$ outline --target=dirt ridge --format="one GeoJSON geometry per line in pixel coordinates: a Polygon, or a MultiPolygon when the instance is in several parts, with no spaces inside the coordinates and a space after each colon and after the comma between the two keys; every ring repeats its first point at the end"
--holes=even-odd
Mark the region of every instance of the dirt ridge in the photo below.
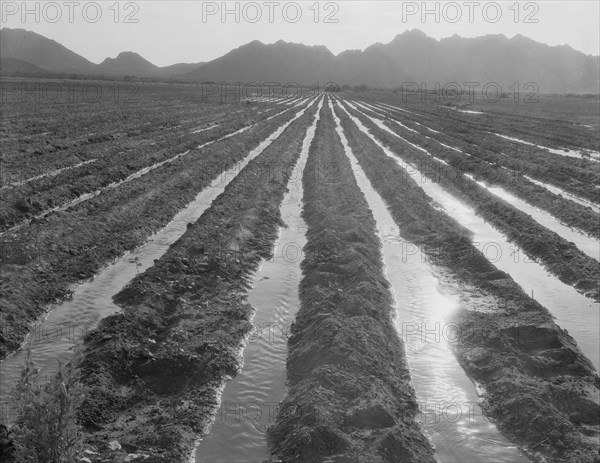
{"type": "Polygon", "coordinates": [[[111,453],[107,448],[108,440],[117,439],[126,452],[144,453],[147,462],[180,462],[187,461],[197,439],[208,431],[218,404],[219,390],[227,379],[235,375],[240,366],[240,347],[252,326],[250,322],[253,310],[246,300],[250,276],[263,258],[269,257],[281,223],[279,208],[294,165],[300,154],[305,129],[316,109],[313,105],[237,175],[204,213],[153,267],[135,279],[114,298],[123,311],[107,318],[85,339],[85,358],[82,366],[85,400],[80,411],[80,419],[87,429],[87,441],[112,461],[118,461],[123,452],[111,453]],[[283,166],[274,175],[260,168],[263,163],[283,166]]]}
{"type": "Polygon", "coordinates": [[[388,283],[385,278],[375,222],[356,180],[337,134],[330,108],[325,104],[310,150],[303,181],[305,194],[303,216],[308,227],[302,267],[303,277],[300,287],[301,306],[291,330],[287,368],[289,391],[268,434],[273,461],[357,463],[368,462],[434,462],[433,450],[415,420],[418,407],[410,380],[404,349],[391,320],[393,302],[388,283]],[[322,182],[314,173],[320,163],[337,165],[336,174],[322,182]]]}
{"type": "Polygon", "coordinates": [[[600,301],[600,267],[599,262],[581,252],[576,246],[535,221],[531,217],[502,200],[472,181],[466,178],[452,166],[445,165],[381,129],[361,113],[345,105],[346,110],[361,121],[378,139],[394,153],[413,165],[419,166],[422,174],[441,185],[453,195],[474,207],[477,213],[507,236],[510,241],[516,243],[527,255],[540,261],[545,268],[565,283],[574,286],[578,291],[596,301],[600,301]]]}
{"type": "Polygon", "coordinates": [[[595,373],[590,361],[582,354],[571,337],[554,323],[552,315],[545,308],[527,296],[509,275],[496,269],[472,243],[465,229],[444,213],[433,208],[431,200],[411,177],[391,159],[366,135],[359,130],[345,112],[335,108],[350,144],[367,176],[386,202],[403,238],[421,247],[437,268],[445,285],[461,294],[460,307],[452,321],[458,325],[455,348],[459,361],[469,376],[484,387],[485,393],[482,407],[487,416],[495,420],[503,432],[525,449],[535,461],[561,462],[572,461],[591,463],[597,461],[597,449],[591,442],[599,436],[593,427],[600,425],[600,404],[593,397],[600,387],[600,379],[595,373]],[[473,288],[482,298],[470,298],[462,288],[473,288]],[[488,306],[481,307],[486,298],[488,306]]]}
{"type": "Polygon", "coordinates": [[[47,308],[48,304],[59,302],[70,297],[72,285],[91,278],[105,266],[125,253],[142,245],[150,235],[166,226],[176,213],[187,204],[215,178],[241,160],[248,149],[252,149],[271,133],[271,124],[283,124],[294,115],[290,111],[273,119],[267,124],[260,124],[247,131],[204,148],[199,152],[175,161],[115,189],[107,190],[98,196],[62,212],[52,213],[42,220],[33,222],[19,231],[17,242],[27,247],[25,261],[14,264],[2,262],[2,278],[1,287],[3,296],[0,302],[0,360],[19,347],[30,330],[30,326],[47,308]]]}

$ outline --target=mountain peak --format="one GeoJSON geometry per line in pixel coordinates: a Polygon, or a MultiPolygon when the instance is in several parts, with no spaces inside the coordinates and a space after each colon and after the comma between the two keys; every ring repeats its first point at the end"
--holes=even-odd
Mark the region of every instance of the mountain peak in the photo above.
{"type": "Polygon", "coordinates": [[[122,51],[124,52],[120,52],[117,56],[117,59],[122,58],[133,58],[133,57],[137,58],[141,58],[144,59],[138,53],[131,51],[122,51]]]}
{"type": "Polygon", "coordinates": [[[401,35],[418,36],[423,37],[427,37],[427,36],[424,32],[417,28],[415,28],[408,30],[404,31],[401,35]]]}
{"type": "Polygon", "coordinates": [[[400,34],[397,34],[393,39],[388,45],[399,46],[408,44],[425,43],[435,43],[439,41],[427,35],[419,29],[415,28],[410,30],[406,30],[400,34]]]}
{"type": "Polygon", "coordinates": [[[254,40],[252,41],[247,43],[237,48],[237,49],[250,48],[255,48],[264,46],[264,43],[258,40],[254,40]]]}
{"type": "Polygon", "coordinates": [[[0,31],[0,55],[3,59],[12,58],[31,64],[47,71],[63,73],[66,72],[81,72],[85,73],[93,70],[95,64],[65,47],[59,43],[34,32],[18,28],[13,29],[4,27],[0,31]]]}
{"type": "Polygon", "coordinates": [[[424,33],[424,32],[416,28],[412,29],[408,29],[401,33],[396,35],[392,41],[393,42],[402,40],[407,39],[432,39],[424,33]]]}
{"type": "Polygon", "coordinates": [[[103,62],[124,61],[129,61],[144,62],[152,64],[136,52],[128,51],[121,52],[114,58],[107,57],[103,62]]]}
{"type": "Polygon", "coordinates": [[[145,76],[152,75],[160,69],[137,53],[129,51],[125,51],[118,54],[116,58],[107,58],[98,66],[97,70],[102,73],[112,75],[138,75],[145,76]]]}

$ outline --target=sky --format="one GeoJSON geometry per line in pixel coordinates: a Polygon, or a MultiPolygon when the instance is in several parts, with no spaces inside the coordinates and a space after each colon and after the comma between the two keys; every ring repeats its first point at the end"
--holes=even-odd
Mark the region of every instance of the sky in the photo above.
{"type": "Polygon", "coordinates": [[[509,37],[519,34],[550,45],[568,45],[587,54],[600,55],[600,2],[596,1],[454,1],[433,2],[411,1],[269,1],[219,2],[156,0],[128,1],[103,0],[91,1],[76,0],[28,2],[3,0],[0,4],[2,27],[27,29],[53,39],[93,62],[98,63],[123,51],[134,51],[156,65],[164,66],[176,63],[209,61],[255,39],[267,44],[281,40],[309,45],[323,45],[336,54],[348,49],[363,49],[376,42],[389,43],[397,34],[415,28],[438,40],[455,34],[465,37],[474,37],[489,34],[503,34],[509,37]]]}

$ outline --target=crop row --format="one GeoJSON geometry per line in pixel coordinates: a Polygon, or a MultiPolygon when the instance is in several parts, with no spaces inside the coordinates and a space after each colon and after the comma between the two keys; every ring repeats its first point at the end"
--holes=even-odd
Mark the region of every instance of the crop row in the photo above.
{"type": "MultiPolygon", "coordinates": [[[[346,112],[337,107],[336,112],[340,118],[351,147],[372,184],[385,201],[404,238],[425,250],[441,269],[438,273],[447,287],[474,287],[478,297],[469,297],[465,292],[461,298],[460,309],[452,317],[459,332],[470,334],[458,338],[456,353],[461,364],[471,378],[481,384],[486,392],[483,408],[486,415],[497,421],[501,429],[530,453],[542,452],[547,461],[590,461],[595,451],[592,445],[586,443],[587,425],[597,426],[600,408],[584,393],[574,392],[597,388],[597,377],[588,359],[583,356],[570,336],[556,325],[547,310],[527,296],[508,274],[498,271],[474,245],[464,229],[449,216],[433,207],[432,201],[410,176],[350,120],[346,112]],[[483,311],[481,305],[485,298],[493,302],[483,311]]],[[[395,151],[409,161],[404,151],[395,151]]]]}
{"type": "Polygon", "coordinates": [[[509,241],[516,243],[527,255],[540,261],[551,272],[564,282],[575,287],[581,292],[596,300],[600,299],[600,271],[597,261],[581,252],[576,246],[536,222],[529,216],[490,193],[473,181],[465,177],[453,167],[441,163],[430,156],[402,141],[395,136],[380,128],[367,117],[346,105],[346,109],[357,118],[380,140],[394,152],[413,165],[418,166],[432,166],[422,170],[423,174],[432,180],[437,182],[452,195],[457,197],[474,207],[479,215],[492,224],[508,237],[509,241]],[[438,175],[443,170],[447,175],[438,175]]]}
{"type": "Polygon", "coordinates": [[[21,261],[5,261],[3,255],[1,288],[4,296],[1,302],[0,320],[2,327],[0,342],[0,354],[2,358],[9,352],[18,348],[28,330],[28,326],[46,309],[47,304],[66,298],[73,283],[90,278],[111,261],[143,244],[150,235],[165,226],[174,216],[177,211],[193,200],[195,196],[223,172],[231,168],[250,149],[257,146],[272,130],[273,125],[282,124],[291,118],[293,114],[289,111],[264,124],[259,124],[242,133],[215,143],[122,185],[118,188],[105,190],[101,194],[64,211],[54,213],[23,228],[15,241],[3,239],[3,254],[9,245],[16,251],[21,251],[21,261]]]}
{"type": "Polygon", "coordinates": [[[257,107],[274,108],[272,104],[225,104],[197,101],[191,88],[184,93],[179,88],[171,88],[169,92],[157,92],[155,86],[141,87],[134,97],[118,100],[107,98],[84,104],[59,101],[42,101],[37,104],[3,97],[3,112],[0,124],[0,134],[3,147],[2,166],[2,187],[109,153],[117,154],[143,147],[153,149],[153,144],[164,138],[175,139],[196,130],[208,127],[215,122],[238,116],[242,119],[248,114],[255,112],[257,107]]]}
{"type": "MultiPolygon", "coordinates": [[[[485,130],[479,125],[447,117],[443,113],[427,126],[433,128],[436,132],[427,131],[426,135],[433,139],[454,147],[476,159],[484,161],[490,165],[511,169],[505,172],[504,179],[515,174],[529,175],[541,181],[554,185],[581,197],[600,204],[600,197],[598,191],[592,186],[600,183],[600,171],[597,163],[589,160],[567,157],[545,151],[535,147],[506,139],[496,135],[493,128],[485,130]]],[[[414,124],[412,116],[408,117],[401,111],[391,110],[390,117],[399,120],[408,126],[421,132],[426,132],[422,128],[414,124]]]]}
{"type": "MultiPolygon", "coordinates": [[[[385,121],[386,126],[405,140],[426,150],[438,159],[442,159],[459,172],[471,174],[487,183],[500,186],[533,205],[547,211],[567,225],[580,229],[592,236],[600,239],[600,224],[596,213],[590,208],[573,202],[555,194],[527,179],[524,172],[508,170],[499,165],[498,160],[487,160],[451,147],[436,139],[444,135],[416,133],[411,130],[389,121],[385,121]]],[[[378,114],[361,108],[361,112],[372,115],[377,118],[382,117],[378,114]]],[[[443,170],[438,175],[447,175],[448,173],[443,170]]]]}
{"type": "Polygon", "coordinates": [[[391,318],[393,302],[388,283],[384,275],[375,221],[354,177],[351,166],[336,131],[331,109],[324,106],[306,164],[306,173],[313,171],[319,162],[338,165],[337,175],[328,182],[317,182],[314,175],[304,175],[304,218],[307,225],[307,243],[302,264],[303,276],[300,286],[301,307],[292,326],[287,364],[288,393],[282,404],[273,427],[268,432],[275,460],[288,462],[331,461],[434,462],[433,450],[414,419],[418,408],[411,383],[403,346],[396,332],[391,318]]]}
{"type": "Polygon", "coordinates": [[[251,328],[252,307],[246,301],[249,278],[262,259],[268,257],[282,222],[279,210],[294,164],[299,157],[306,128],[316,109],[314,105],[296,119],[233,179],[196,222],[189,225],[185,233],[154,265],[115,296],[115,302],[124,309],[119,314],[106,318],[85,340],[85,358],[82,369],[86,392],[80,418],[88,431],[99,425],[103,430],[88,434],[89,442],[104,450],[108,439],[117,437],[120,442],[135,449],[152,449],[153,461],[184,461],[189,455],[197,438],[206,433],[218,403],[218,392],[228,377],[233,376],[240,366],[240,347],[251,328]],[[254,167],[278,162],[286,166],[275,179],[259,175],[254,167]],[[206,258],[206,248],[237,249],[241,247],[247,251],[243,254],[206,258]],[[208,342],[208,338],[215,339],[214,332],[219,334],[217,343],[208,342]],[[133,420],[123,421],[126,416],[135,416],[133,420]]]}
{"type": "Polygon", "coordinates": [[[45,177],[13,188],[0,190],[2,205],[0,211],[2,218],[0,225],[5,231],[27,220],[41,215],[90,193],[101,190],[114,183],[120,182],[135,174],[160,163],[169,162],[181,153],[192,150],[205,143],[214,141],[247,125],[265,119],[267,115],[257,116],[245,113],[242,117],[231,117],[209,132],[195,133],[186,133],[183,137],[173,133],[156,135],[151,144],[139,143],[131,149],[117,152],[118,144],[106,153],[98,153],[93,163],[88,163],[75,169],[69,169],[52,176],[45,177]]]}
{"type": "MultiPolygon", "coordinates": [[[[505,99],[492,103],[486,103],[476,98],[468,109],[479,111],[483,114],[465,114],[452,108],[466,105],[461,103],[455,104],[449,101],[436,104],[432,98],[409,98],[387,93],[383,98],[367,96],[370,100],[404,108],[411,111],[412,115],[435,121],[442,115],[444,119],[452,119],[455,124],[463,126],[476,126],[485,131],[495,131],[504,135],[524,139],[536,144],[558,148],[582,148],[600,152],[600,139],[598,135],[598,99],[588,100],[544,97],[531,104],[523,104],[510,99],[505,99]]],[[[462,103],[469,103],[465,98],[462,103]]]]}

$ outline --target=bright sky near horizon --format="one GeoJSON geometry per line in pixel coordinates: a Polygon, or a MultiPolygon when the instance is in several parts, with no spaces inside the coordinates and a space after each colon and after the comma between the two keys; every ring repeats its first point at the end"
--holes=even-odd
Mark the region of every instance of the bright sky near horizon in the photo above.
{"type": "Polygon", "coordinates": [[[2,10],[1,27],[28,29],[56,41],[92,61],[98,63],[123,51],[134,51],[156,65],[164,66],[176,63],[209,61],[253,40],[271,43],[281,40],[312,45],[324,45],[336,54],[348,49],[363,49],[376,42],[388,43],[397,35],[409,29],[417,28],[438,40],[456,34],[465,37],[474,37],[489,34],[503,34],[509,37],[519,34],[550,45],[568,45],[587,54],[600,55],[600,1],[449,1],[437,2],[403,1],[273,1],[215,2],[167,0],[116,1],[112,0],[87,1],[81,0],[27,2],[3,0],[0,5],[2,10]]]}

